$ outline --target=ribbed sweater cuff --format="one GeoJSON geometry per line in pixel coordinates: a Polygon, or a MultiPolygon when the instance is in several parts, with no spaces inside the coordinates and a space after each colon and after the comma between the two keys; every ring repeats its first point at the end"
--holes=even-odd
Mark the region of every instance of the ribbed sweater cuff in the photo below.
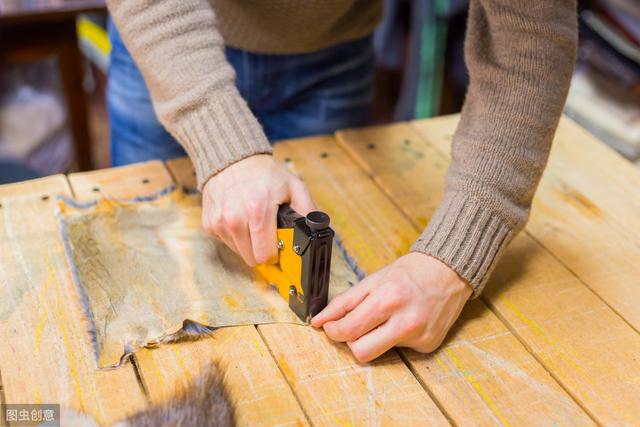
{"type": "Polygon", "coordinates": [[[272,154],[272,149],[260,125],[241,96],[236,91],[230,91],[208,100],[207,104],[182,115],[180,119],[173,123],[172,130],[178,140],[184,147],[194,164],[198,186],[201,191],[208,179],[232,164],[247,157],[258,154],[272,154]]]}
{"type": "Polygon", "coordinates": [[[480,294],[494,266],[502,252],[515,233],[514,227],[506,223],[484,205],[459,192],[451,192],[445,194],[444,198],[428,226],[412,247],[412,251],[426,253],[438,259],[449,266],[472,286],[474,299],[480,294]]]}

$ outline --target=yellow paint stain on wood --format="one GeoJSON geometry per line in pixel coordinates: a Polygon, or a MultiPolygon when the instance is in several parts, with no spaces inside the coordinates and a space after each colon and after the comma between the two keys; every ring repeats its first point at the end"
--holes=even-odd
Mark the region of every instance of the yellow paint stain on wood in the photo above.
{"type": "Polygon", "coordinates": [[[278,357],[278,364],[282,371],[285,376],[289,382],[295,382],[296,378],[295,374],[287,362],[285,358],[280,357],[279,359],[278,357]]]}
{"type": "Polygon", "coordinates": [[[227,305],[231,307],[238,307],[239,305],[239,303],[237,299],[233,296],[229,294],[225,294],[224,299],[227,305]]]}
{"type": "Polygon", "coordinates": [[[47,292],[54,280],[55,272],[48,256],[45,254],[44,258],[48,273],[41,291],[37,292],[38,303],[38,307],[41,313],[40,318],[36,326],[34,348],[34,352],[38,352],[40,347],[41,336],[49,315],[45,300],[43,295],[47,292]]]}
{"type": "Polygon", "coordinates": [[[507,419],[502,414],[497,406],[482,387],[478,381],[476,381],[472,374],[455,355],[451,348],[445,348],[446,353],[462,373],[466,379],[473,387],[482,399],[487,405],[502,425],[507,426],[511,425],[507,419]]]}
{"type": "Polygon", "coordinates": [[[601,209],[591,200],[583,194],[575,189],[565,184],[555,191],[560,198],[560,199],[575,207],[579,212],[589,217],[598,219],[603,217],[604,215],[601,209]]]}
{"type": "MultiPolygon", "coordinates": [[[[65,349],[68,360],[75,360],[75,357],[64,320],[64,313],[60,304],[56,304],[58,325],[63,337],[65,349]]],[[[79,375],[75,364],[70,365],[70,372],[77,400],[78,400],[80,409],[84,412],[86,410],[84,402],[82,390],[80,384],[79,375]]],[[[100,414],[95,414],[98,418],[99,423],[104,421],[101,419],[100,414]]]]}

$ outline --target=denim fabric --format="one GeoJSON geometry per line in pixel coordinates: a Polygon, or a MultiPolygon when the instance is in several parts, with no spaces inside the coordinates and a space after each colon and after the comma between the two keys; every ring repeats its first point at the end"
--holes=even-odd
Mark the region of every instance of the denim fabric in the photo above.
{"type": "MultiPolygon", "coordinates": [[[[226,47],[226,56],[236,71],[239,91],[263,127],[268,138],[273,142],[281,139],[331,133],[339,129],[367,125],[370,120],[373,97],[373,71],[374,59],[371,36],[311,53],[286,55],[271,55],[257,54],[226,47]]],[[[142,76],[112,23],[109,22],[109,34],[112,47],[107,94],[111,133],[112,162],[113,166],[154,159],[164,160],[184,155],[183,149],[160,124],[153,110],[150,95],[142,76]]]]}

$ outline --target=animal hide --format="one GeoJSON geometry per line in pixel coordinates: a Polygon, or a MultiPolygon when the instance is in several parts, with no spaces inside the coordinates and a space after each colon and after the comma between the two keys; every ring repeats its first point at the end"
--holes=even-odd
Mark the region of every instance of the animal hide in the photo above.
{"type": "MultiPolygon", "coordinates": [[[[301,323],[279,294],[222,243],[205,235],[200,224],[200,196],[173,189],[144,200],[118,201],[103,199],[88,205],[82,205],[70,200],[60,199],[59,208],[64,243],[75,280],[83,296],[88,318],[93,326],[99,367],[120,366],[136,348],[198,337],[222,326],[283,322],[301,323]]],[[[334,248],[331,279],[331,295],[344,290],[358,279],[339,249],[334,248]]]]}

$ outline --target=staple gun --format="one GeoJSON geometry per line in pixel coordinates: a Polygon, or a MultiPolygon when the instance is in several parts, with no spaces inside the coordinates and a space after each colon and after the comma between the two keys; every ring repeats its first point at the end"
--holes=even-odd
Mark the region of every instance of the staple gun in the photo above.
{"type": "Polygon", "coordinates": [[[310,212],[306,217],[295,212],[289,205],[285,204],[279,207],[277,218],[277,230],[278,262],[274,264],[263,264],[256,267],[257,271],[268,281],[270,285],[276,288],[292,310],[301,320],[307,322],[327,305],[328,298],[332,245],[335,232],[329,227],[330,219],[326,213],[319,211],[310,212]]]}

